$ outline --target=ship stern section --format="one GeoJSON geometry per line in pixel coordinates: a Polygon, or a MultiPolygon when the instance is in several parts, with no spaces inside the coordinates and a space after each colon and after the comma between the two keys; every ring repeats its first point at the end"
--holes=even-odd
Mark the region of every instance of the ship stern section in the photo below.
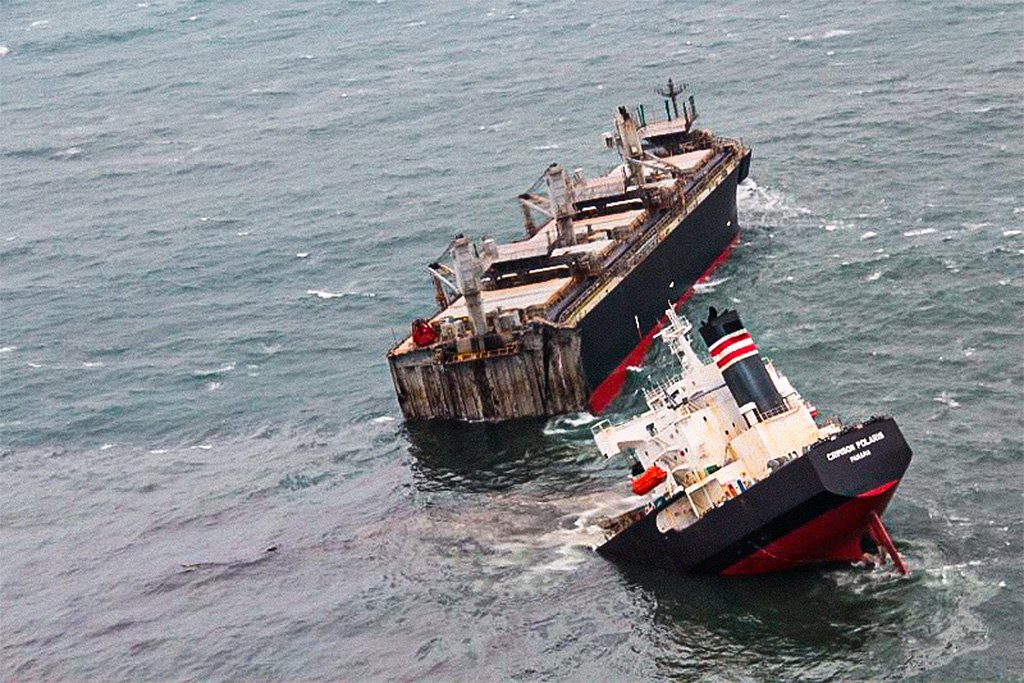
{"type": "Polygon", "coordinates": [[[812,446],[803,456],[793,460],[736,498],[730,499],[688,527],[661,532],[656,525],[656,513],[648,514],[606,541],[597,551],[602,555],[668,570],[737,575],[782,571],[809,564],[858,561],[863,557],[862,541],[873,536],[871,530],[873,515],[882,516],[910,463],[911,451],[893,418],[875,418],[812,446]]]}

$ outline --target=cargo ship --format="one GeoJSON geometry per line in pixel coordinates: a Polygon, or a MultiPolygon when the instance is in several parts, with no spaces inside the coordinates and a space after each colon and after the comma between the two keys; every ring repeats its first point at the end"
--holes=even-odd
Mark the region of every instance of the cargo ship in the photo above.
{"type": "Polygon", "coordinates": [[[595,550],[606,558],[674,571],[738,575],[782,571],[808,564],[869,561],[880,564],[888,556],[901,574],[908,570],[881,519],[909,465],[912,452],[892,417],[876,417],[846,426],[833,417],[820,423],[817,411],[759,351],[736,311],[711,309],[699,330],[712,360],[706,364],[692,347],[691,324],[670,308],[661,336],[683,370],[677,377],[644,389],[647,411],[616,426],[605,419],[592,427],[596,443],[605,457],[623,456],[630,466],[632,493],[640,499],[633,509],[600,521],[607,537],[595,550]]]}
{"type": "Polygon", "coordinates": [[[694,125],[698,115],[693,97],[671,80],[659,92],[664,98],[663,117],[643,107],[617,107],[614,132],[603,133],[604,146],[618,153],[619,164],[596,178],[552,163],[529,189],[518,197],[525,237],[502,245],[488,238],[476,244],[461,233],[449,244],[444,261],[426,266],[434,287],[436,312],[411,322],[409,336],[397,342],[386,354],[399,403],[405,418],[484,420],[546,416],[585,410],[601,413],[622,388],[629,365],[639,365],[662,321],[664,302],[682,302],[692,291],[692,286],[726,258],[739,236],[735,188],[749,173],[751,151],[741,140],[721,137],[694,125]]]}

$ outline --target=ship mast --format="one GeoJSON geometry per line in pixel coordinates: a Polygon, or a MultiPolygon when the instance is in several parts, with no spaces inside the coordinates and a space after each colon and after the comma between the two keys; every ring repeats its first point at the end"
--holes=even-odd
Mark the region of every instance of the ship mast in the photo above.
{"type": "Polygon", "coordinates": [[[672,103],[672,108],[675,118],[679,118],[679,110],[677,97],[687,88],[685,84],[681,87],[676,86],[672,78],[669,77],[666,88],[659,88],[657,92],[672,103]]]}

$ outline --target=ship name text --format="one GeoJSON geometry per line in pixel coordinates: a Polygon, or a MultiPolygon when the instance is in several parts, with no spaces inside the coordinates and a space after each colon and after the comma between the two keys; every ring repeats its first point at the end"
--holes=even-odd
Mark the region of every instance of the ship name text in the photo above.
{"type": "Polygon", "coordinates": [[[832,461],[842,456],[854,453],[856,451],[862,451],[855,454],[850,457],[850,462],[855,462],[870,455],[870,450],[864,451],[866,447],[885,438],[884,432],[879,431],[869,436],[859,439],[855,442],[847,445],[835,450],[828,452],[826,456],[828,461],[832,461]]]}

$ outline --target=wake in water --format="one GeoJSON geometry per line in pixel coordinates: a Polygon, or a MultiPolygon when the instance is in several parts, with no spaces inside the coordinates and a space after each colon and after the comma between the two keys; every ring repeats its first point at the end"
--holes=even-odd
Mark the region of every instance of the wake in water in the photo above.
{"type": "Polygon", "coordinates": [[[898,624],[901,641],[914,645],[898,670],[901,677],[910,677],[937,670],[963,655],[984,650],[989,646],[989,633],[979,612],[981,606],[1005,588],[1005,583],[986,579],[978,573],[985,562],[978,560],[949,564],[938,547],[926,542],[908,549],[907,558],[911,566],[911,574],[903,578],[887,567],[868,571],[835,570],[828,574],[838,590],[847,592],[858,601],[865,600],[876,606],[878,623],[861,625],[883,634],[898,624]]]}

